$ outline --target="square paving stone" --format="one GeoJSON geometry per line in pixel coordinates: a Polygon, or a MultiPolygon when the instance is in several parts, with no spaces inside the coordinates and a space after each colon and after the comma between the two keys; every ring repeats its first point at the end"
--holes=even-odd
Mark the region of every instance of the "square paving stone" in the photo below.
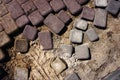
{"type": "Polygon", "coordinates": [[[93,20],[95,15],[95,13],[94,9],[90,8],[85,6],[86,7],[83,7],[82,13],[81,17],[84,19],[89,20],[93,20]]]}
{"type": "Polygon", "coordinates": [[[23,35],[26,39],[30,40],[34,40],[37,34],[37,28],[29,25],[26,25],[23,31],[23,35]]]}
{"type": "Polygon", "coordinates": [[[99,38],[96,32],[94,31],[96,30],[90,29],[86,31],[87,36],[90,41],[95,41],[99,39],[99,38]]]}
{"type": "Polygon", "coordinates": [[[44,24],[48,27],[54,32],[57,34],[59,34],[61,32],[65,25],[64,24],[59,18],[52,14],[49,14],[44,21],[44,24]]]}
{"type": "Polygon", "coordinates": [[[38,10],[41,14],[41,15],[45,16],[49,14],[52,10],[51,6],[49,4],[46,0],[34,0],[34,2],[36,6],[38,9],[38,10]]]}
{"type": "Polygon", "coordinates": [[[107,11],[103,9],[96,9],[95,14],[95,16],[93,24],[98,27],[101,28],[106,28],[107,24],[107,11]]]}
{"type": "Polygon", "coordinates": [[[7,4],[13,0],[4,0],[4,3],[7,4]]]}
{"type": "Polygon", "coordinates": [[[57,15],[58,18],[66,24],[71,20],[71,18],[69,14],[66,14],[68,13],[63,10],[61,10],[57,15]]]}
{"type": "Polygon", "coordinates": [[[50,3],[51,6],[55,12],[61,11],[60,10],[65,8],[65,6],[62,0],[52,0],[50,3]]]}
{"type": "Polygon", "coordinates": [[[0,32],[4,30],[2,24],[0,24],[0,32]]]}
{"type": "Polygon", "coordinates": [[[81,30],[73,29],[70,31],[70,35],[69,38],[71,42],[76,43],[82,43],[83,41],[83,32],[81,30]]]}
{"type": "Polygon", "coordinates": [[[66,76],[64,80],[81,80],[77,73],[73,72],[75,73],[70,74],[67,76],[66,76]]]}
{"type": "Polygon", "coordinates": [[[90,0],[75,0],[81,5],[82,5],[88,2],[90,0]]]}
{"type": "Polygon", "coordinates": [[[33,2],[30,0],[28,1],[23,4],[22,3],[22,7],[27,15],[31,13],[37,9],[33,2]]]}
{"type": "Polygon", "coordinates": [[[44,18],[43,17],[39,12],[40,11],[35,11],[31,13],[28,17],[31,22],[33,25],[37,25],[43,22],[44,18]]]}
{"type": "Polygon", "coordinates": [[[19,17],[16,21],[17,26],[21,28],[22,27],[23,27],[30,22],[26,15],[22,15],[24,16],[19,17]]]}
{"type": "Polygon", "coordinates": [[[2,17],[7,14],[8,14],[8,10],[6,8],[3,4],[0,4],[0,17],[2,17]]]}
{"type": "Polygon", "coordinates": [[[10,39],[8,35],[3,31],[1,32],[0,33],[0,37],[1,35],[0,42],[0,47],[1,47],[10,42],[10,39]]]}
{"type": "Polygon", "coordinates": [[[75,0],[63,0],[65,4],[69,11],[73,14],[79,13],[81,11],[82,7],[81,8],[80,4],[77,4],[79,3],[75,0]]]}
{"type": "Polygon", "coordinates": [[[50,31],[43,31],[38,33],[39,41],[42,46],[44,50],[48,50],[53,48],[53,44],[51,35],[50,31]]]}
{"type": "Polygon", "coordinates": [[[17,0],[19,4],[22,4],[28,1],[29,0],[17,0]]]}
{"type": "Polygon", "coordinates": [[[106,7],[108,3],[108,1],[106,0],[95,0],[95,6],[100,7],[106,7]]]}
{"type": "Polygon", "coordinates": [[[10,12],[13,19],[16,19],[24,14],[24,12],[22,8],[16,0],[11,1],[8,5],[7,3],[7,8],[9,12],[10,12]]]}
{"type": "Polygon", "coordinates": [[[4,59],[5,57],[5,55],[1,49],[0,50],[0,61],[4,59]]]}

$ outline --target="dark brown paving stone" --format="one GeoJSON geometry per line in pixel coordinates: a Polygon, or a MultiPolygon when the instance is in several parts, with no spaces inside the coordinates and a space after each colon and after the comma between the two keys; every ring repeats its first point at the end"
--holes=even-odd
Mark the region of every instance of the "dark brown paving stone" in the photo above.
{"type": "Polygon", "coordinates": [[[33,2],[30,0],[28,1],[23,4],[22,3],[22,7],[27,15],[31,13],[37,9],[33,2]]]}
{"type": "Polygon", "coordinates": [[[35,11],[31,13],[28,17],[29,19],[33,25],[37,25],[43,22],[44,19],[39,12],[40,11],[35,11]]]}
{"type": "Polygon", "coordinates": [[[11,1],[8,5],[7,3],[7,8],[9,12],[10,12],[13,19],[16,19],[24,14],[24,12],[20,5],[19,4],[16,0],[11,1]]]}
{"type": "Polygon", "coordinates": [[[81,5],[82,5],[88,2],[90,0],[77,0],[77,2],[81,5]]]}
{"type": "Polygon", "coordinates": [[[70,74],[66,77],[65,78],[64,80],[81,80],[78,75],[77,73],[72,73],[74,74],[70,74]]]}
{"type": "Polygon", "coordinates": [[[21,28],[22,27],[23,27],[30,22],[26,15],[22,15],[24,16],[19,17],[16,21],[17,26],[21,28]]]}
{"type": "Polygon", "coordinates": [[[82,13],[81,17],[84,19],[89,20],[93,20],[95,15],[95,13],[94,9],[90,8],[85,6],[86,7],[83,7],[82,13]]]}
{"type": "Polygon", "coordinates": [[[4,5],[2,4],[0,4],[0,17],[1,17],[7,14],[8,12],[8,11],[4,5]]]}
{"type": "Polygon", "coordinates": [[[26,39],[30,40],[34,40],[37,34],[37,28],[35,27],[29,26],[31,25],[26,25],[23,31],[23,35],[26,39]]]}
{"type": "Polygon", "coordinates": [[[28,1],[29,0],[17,0],[19,4],[22,4],[28,1]]]}
{"type": "Polygon", "coordinates": [[[5,55],[1,49],[0,50],[0,61],[4,59],[5,57],[5,55]]]}
{"type": "Polygon", "coordinates": [[[51,6],[49,4],[46,0],[34,0],[34,2],[36,6],[38,9],[38,10],[41,14],[41,15],[45,16],[49,14],[52,10],[51,6]]]}
{"type": "Polygon", "coordinates": [[[54,11],[56,12],[60,11],[60,10],[65,8],[65,6],[62,0],[52,0],[50,3],[51,6],[54,11]]]}
{"type": "Polygon", "coordinates": [[[63,22],[54,15],[53,14],[49,14],[44,21],[44,24],[48,27],[54,32],[57,34],[61,32],[64,27],[65,26],[63,22]]]}
{"type": "Polygon", "coordinates": [[[4,30],[2,24],[0,22],[0,32],[4,30]]]}
{"type": "Polygon", "coordinates": [[[7,4],[13,0],[4,0],[4,3],[7,4]]]}
{"type": "Polygon", "coordinates": [[[82,7],[81,8],[80,4],[78,4],[76,0],[63,0],[69,11],[73,14],[79,13],[81,11],[82,7]]]}
{"type": "Polygon", "coordinates": [[[39,41],[42,46],[44,50],[48,50],[53,48],[53,44],[51,35],[50,31],[43,31],[38,33],[39,41]]]}

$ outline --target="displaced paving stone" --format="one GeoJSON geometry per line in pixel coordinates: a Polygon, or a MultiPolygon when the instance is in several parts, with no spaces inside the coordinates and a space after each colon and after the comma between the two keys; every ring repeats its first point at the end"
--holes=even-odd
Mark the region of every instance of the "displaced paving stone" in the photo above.
{"type": "Polygon", "coordinates": [[[4,3],[7,4],[13,0],[4,0],[4,3]]]}
{"type": "Polygon", "coordinates": [[[23,4],[22,3],[22,7],[27,15],[28,15],[37,9],[33,2],[30,0],[28,1],[23,4]]]}
{"type": "Polygon", "coordinates": [[[36,6],[37,7],[39,12],[41,13],[41,15],[45,16],[49,14],[52,10],[51,6],[49,4],[46,0],[35,0],[34,2],[36,6]]]}
{"type": "Polygon", "coordinates": [[[69,11],[73,14],[79,13],[81,11],[82,7],[81,8],[80,4],[77,3],[76,0],[63,0],[65,4],[69,11]]]}
{"type": "Polygon", "coordinates": [[[88,2],[90,0],[75,0],[81,5],[82,5],[88,2]]]}
{"type": "Polygon", "coordinates": [[[106,11],[103,9],[96,9],[95,14],[95,16],[93,24],[98,27],[101,28],[106,28],[107,24],[107,11],[106,11]]]}
{"type": "Polygon", "coordinates": [[[0,61],[4,59],[5,57],[5,55],[1,49],[0,50],[0,61]]]}
{"type": "Polygon", "coordinates": [[[51,67],[55,70],[56,74],[59,74],[64,71],[67,67],[65,63],[59,58],[57,58],[51,63],[51,67]]]}
{"type": "Polygon", "coordinates": [[[0,32],[4,30],[2,24],[0,24],[0,32]]]}
{"type": "Polygon", "coordinates": [[[15,67],[14,74],[14,80],[28,80],[28,69],[26,68],[15,67]]]}
{"type": "Polygon", "coordinates": [[[33,25],[37,25],[43,22],[44,19],[38,11],[35,11],[31,13],[28,17],[31,22],[33,25]]]}
{"type": "Polygon", "coordinates": [[[0,68],[0,79],[2,80],[6,75],[7,77],[7,72],[1,67],[0,68]]]}
{"type": "Polygon", "coordinates": [[[2,17],[8,13],[8,10],[6,8],[3,4],[0,4],[0,17],[2,17]]]}
{"type": "Polygon", "coordinates": [[[37,28],[35,27],[29,26],[31,25],[26,25],[23,31],[23,35],[26,39],[30,40],[34,40],[37,34],[37,28]]]}
{"type": "Polygon", "coordinates": [[[51,6],[55,12],[61,11],[60,10],[65,8],[65,6],[62,0],[52,0],[50,3],[51,6]]]}
{"type": "Polygon", "coordinates": [[[64,80],[81,80],[77,73],[74,72],[73,74],[68,74],[70,75],[66,76],[64,80]]]}
{"type": "Polygon", "coordinates": [[[58,18],[66,24],[71,20],[71,19],[70,15],[66,14],[68,13],[63,10],[61,10],[57,15],[58,18]]]}
{"type": "Polygon", "coordinates": [[[10,12],[13,19],[17,19],[19,17],[24,14],[24,12],[20,5],[19,4],[16,0],[11,1],[8,5],[7,3],[7,8],[9,12],[10,12]]]}
{"type": "Polygon", "coordinates": [[[93,20],[95,15],[95,13],[94,9],[90,8],[85,6],[86,7],[83,7],[82,13],[81,17],[84,19],[89,20],[93,20]]]}
{"type": "Polygon", "coordinates": [[[24,16],[19,17],[16,21],[17,26],[21,28],[22,27],[23,27],[30,22],[26,15],[22,15],[24,16]]]}
{"type": "Polygon", "coordinates": [[[87,37],[88,37],[90,41],[95,41],[99,39],[98,35],[97,34],[93,29],[90,29],[86,31],[87,37]]]}
{"type": "Polygon", "coordinates": [[[107,0],[95,0],[95,6],[100,7],[106,7],[108,3],[107,4],[107,0]]]}
{"type": "Polygon", "coordinates": [[[22,4],[28,1],[29,0],[17,0],[19,4],[22,4]]]}
{"type": "Polygon", "coordinates": [[[44,50],[48,50],[53,48],[53,44],[51,35],[50,31],[43,31],[38,33],[39,41],[42,46],[44,50]]]}
{"type": "Polygon", "coordinates": [[[90,58],[89,48],[85,45],[78,45],[80,46],[76,46],[75,49],[75,56],[74,56],[76,59],[85,60],[90,58]]]}
{"type": "Polygon", "coordinates": [[[10,39],[8,35],[3,31],[1,32],[0,33],[0,37],[1,35],[0,42],[0,47],[4,46],[5,45],[10,42],[10,39]]]}
{"type": "Polygon", "coordinates": [[[48,27],[54,32],[57,34],[59,34],[62,30],[64,27],[65,26],[63,22],[54,15],[53,14],[49,14],[44,21],[44,24],[48,27]]]}

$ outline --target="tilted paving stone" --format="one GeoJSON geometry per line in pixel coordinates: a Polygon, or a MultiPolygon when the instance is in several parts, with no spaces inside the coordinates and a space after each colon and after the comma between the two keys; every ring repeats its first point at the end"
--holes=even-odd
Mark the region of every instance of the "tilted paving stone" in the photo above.
{"type": "Polygon", "coordinates": [[[5,4],[7,4],[13,0],[3,0],[5,4]]]}
{"type": "Polygon", "coordinates": [[[82,5],[88,2],[90,0],[75,0],[81,5],[82,5]]]}
{"type": "Polygon", "coordinates": [[[0,24],[0,32],[4,30],[2,24],[0,24]]]}
{"type": "Polygon", "coordinates": [[[2,17],[7,14],[8,14],[8,10],[6,8],[3,4],[0,4],[0,17],[2,17]]]}
{"type": "Polygon", "coordinates": [[[64,24],[58,17],[52,14],[49,14],[44,21],[44,24],[48,27],[54,32],[57,34],[59,34],[61,32],[65,25],[64,24]]]}
{"type": "Polygon", "coordinates": [[[29,0],[17,0],[19,4],[22,4],[28,1],[29,0]]]}
{"type": "Polygon", "coordinates": [[[3,52],[1,48],[0,51],[0,61],[1,61],[5,58],[5,54],[3,52]]]}
{"type": "Polygon", "coordinates": [[[106,7],[108,3],[108,1],[106,0],[95,0],[95,6],[100,7],[106,7]]]}
{"type": "Polygon", "coordinates": [[[70,74],[67,76],[66,76],[64,80],[81,80],[77,73],[73,72],[75,73],[70,74]]]}

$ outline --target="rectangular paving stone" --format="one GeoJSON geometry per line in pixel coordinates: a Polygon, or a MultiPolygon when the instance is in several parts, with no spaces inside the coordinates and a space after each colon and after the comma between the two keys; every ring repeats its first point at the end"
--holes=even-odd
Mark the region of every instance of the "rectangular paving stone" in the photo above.
{"type": "Polygon", "coordinates": [[[3,0],[5,4],[7,4],[13,0],[3,0]]]}
{"type": "Polygon", "coordinates": [[[81,80],[77,73],[73,72],[75,73],[70,74],[67,76],[66,76],[64,80],[81,80]]]}
{"type": "Polygon", "coordinates": [[[54,32],[57,34],[59,34],[61,32],[65,25],[64,24],[61,20],[54,15],[53,14],[49,14],[44,21],[44,24],[48,27],[54,32]]]}
{"type": "Polygon", "coordinates": [[[5,55],[3,51],[2,50],[1,48],[0,50],[0,61],[2,61],[5,57],[5,55]]]}
{"type": "Polygon", "coordinates": [[[17,0],[19,4],[22,4],[28,1],[29,0],[17,0]]]}
{"type": "Polygon", "coordinates": [[[38,9],[38,10],[41,14],[41,15],[45,16],[49,14],[52,10],[51,6],[49,4],[46,0],[34,0],[34,2],[36,6],[38,9]]]}
{"type": "Polygon", "coordinates": [[[107,22],[107,11],[103,9],[96,9],[95,14],[95,16],[93,24],[98,27],[101,28],[106,28],[107,22]]]}
{"type": "Polygon", "coordinates": [[[79,13],[81,11],[82,7],[81,8],[80,4],[78,4],[76,0],[63,0],[65,4],[69,11],[73,14],[79,13]]]}
{"type": "Polygon", "coordinates": [[[22,8],[16,0],[11,1],[9,4],[6,5],[9,12],[10,12],[13,19],[16,19],[24,14],[24,12],[22,8]]]}
{"type": "Polygon", "coordinates": [[[0,4],[0,17],[2,17],[7,14],[8,14],[8,10],[6,8],[3,4],[0,4]]]}
{"type": "Polygon", "coordinates": [[[49,50],[53,48],[53,44],[51,35],[50,31],[43,31],[38,33],[39,41],[43,48],[43,50],[49,50]]]}
{"type": "Polygon", "coordinates": [[[0,32],[4,30],[2,24],[0,22],[0,32]]]}
{"type": "Polygon", "coordinates": [[[95,6],[100,7],[106,7],[108,3],[108,1],[106,0],[95,0],[95,6]]]}

